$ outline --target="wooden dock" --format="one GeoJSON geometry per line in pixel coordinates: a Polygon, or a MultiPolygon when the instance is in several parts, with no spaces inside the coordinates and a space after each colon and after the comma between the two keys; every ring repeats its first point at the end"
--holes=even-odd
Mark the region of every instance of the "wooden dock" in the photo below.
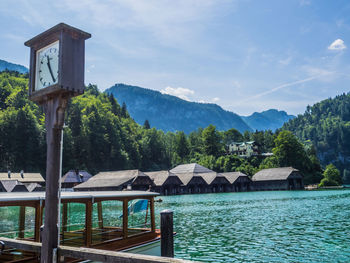
{"type": "MultiPolygon", "coordinates": [[[[193,263],[194,261],[165,257],[164,257],[136,254],[122,252],[108,251],[99,249],[85,248],[81,248],[65,246],[59,246],[57,250],[57,258],[61,259],[56,262],[65,262],[64,259],[66,257],[79,259],[84,260],[90,260],[102,262],[125,263],[193,263]]],[[[13,239],[0,237],[0,241],[2,241],[5,245],[5,249],[14,248],[26,251],[35,253],[40,254],[42,245],[41,243],[29,241],[19,240],[15,240],[13,239]]]]}

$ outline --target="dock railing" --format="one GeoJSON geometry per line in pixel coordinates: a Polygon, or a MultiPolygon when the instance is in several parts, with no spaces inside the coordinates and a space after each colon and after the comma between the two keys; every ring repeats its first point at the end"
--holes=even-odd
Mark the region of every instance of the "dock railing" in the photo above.
{"type": "MultiPolygon", "coordinates": [[[[57,250],[57,255],[58,260],[55,262],[64,262],[64,257],[74,258],[84,260],[90,260],[102,262],[111,262],[120,263],[124,262],[133,263],[193,263],[194,261],[165,257],[152,256],[148,255],[135,254],[122,252],[109,251],[98,249],[86,248],[82,248],[63,246],[59,246],[57,250]]],[[[41,250],[41,243],[29,241],[21,240],[17,240],[8,238],[0,237],[0,241],[2,241],[5,245],[4,249],[13,248],[35,253],[40,254],[41,250]]]]}

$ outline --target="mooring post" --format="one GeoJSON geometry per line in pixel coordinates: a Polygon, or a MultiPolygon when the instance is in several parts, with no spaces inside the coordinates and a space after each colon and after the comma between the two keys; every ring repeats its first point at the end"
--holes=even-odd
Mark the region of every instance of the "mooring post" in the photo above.
{"type": "Polygon", "coordinates": [[[174,243],[173,239],[174,235],[173,228],[173,211],[168,209],[160,212],[161,220],[161,256],[166,257],[174,257],[174,243]]]}

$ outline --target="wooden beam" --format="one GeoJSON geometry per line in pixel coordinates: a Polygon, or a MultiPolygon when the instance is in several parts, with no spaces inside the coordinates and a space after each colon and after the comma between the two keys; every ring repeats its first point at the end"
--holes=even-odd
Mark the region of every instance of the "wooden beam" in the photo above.
{"type": "Polygon", "coordinates": [[[20,238],[24,238],[25,224],[25,211],[26,207],[24,206],[20,206],[19,217],[19,232],[18,237],[20,238]]]}
{"type": "Polygon", "coordinates": [[[46,138],[47,146],[46,173],[45,213],[45,218],[42,244],[41,263],[53,263],[54,249],[58,247],[58,239],[59,235],[57,226],[58,222],[58,205],[59,201],[58,198],[60,171],[60,148],[61,134],[63,127],[65,111],[69,97],[61,94],[53,97],[47,97],[43,104],[44,108],[45,116],[46,138]]]}
{"type": "Polygon", "coordinates": [[[35,225],[34,227],[35,231],[34,235],[34,239],[36,242],[40,242],[40,229],[42,222],[42,208],[40,204],[41,203],[37,203],[35,209],[35,225]]]}
{"type": "Polygon", "coordinates": [[[86,204],[85,225],[85,243],[87,247],[89,247],[91,246],[92,236],[92,202],[90,201],[86,204]]]}
{"type": "Polygon", "coordinates": [[[123,237],[124,239],[128,237],[128,199],[124,200],[123,201],[123,237]]]}
{"type": "Polygon", "coordinates": [[[98,224],[100,229],[104,228],[103,227],[103,213],[102,206],[102,202],[98,202],[97,204],[98,214],[98,224]]]}
{"type": "Polygon", "coordinates": [[[33,252],[40,253],[41,251],[42,244],[37,242],[21,240],[12,239],[3,237],[0,237],[0,241],[4,242],[5,244],[5,249],[9,248],[7,247],[14,248],[21,250],[33,252]]]}
{"type": "Polygon", "coordinates": [[[62,213],[62,234],[67,231],[68,219],[68,205],[67,203],[63,203],[62,206],[63,206],[62,213]]]}
{"type": "Polygon", "coordinates": [[[97,249],[87,248],[79,248],[75,247],[59,246],[59,256],[74,258],[85,260],[89,260],[101,262],[126,263],[124,262],[131,263],[158,263],[156,262],[163,263],[193,263],[193,261],[184,260],[180,259],[168,258],[155,256],[136,254],[121,252],[109,251],[97,249]]]}
{"type": "MultiPolygon", "coordinates": [[[[110,262],[119,263],[120,262],[137,263],[195,263],[194,261],[190,261],[186,260],[170,258],[138,254],[134,254],[122,252],[108,251],[99,249],[85,248],[81,248],[65,246],[58,246],[58,255],[61,257],[70,257],[85,260],[90,260],[102,262],[110,262]]],[[[0,237],[0,241],[3,241],[5,244],[5,248],[15,248],[21,250],[33,252],[40,253],[41,249],[41,243],[31,241],[19,240],[12,239],[8,238],[0,237]]]]}
{"type": "Polygon", "coordinates": [[[154,200],[153,196],[150,200],[150,206],[151,222],[151,231],[154,232],[155,232],[156,228],[155,223],[155,213],[154,204],[154,200]]]}

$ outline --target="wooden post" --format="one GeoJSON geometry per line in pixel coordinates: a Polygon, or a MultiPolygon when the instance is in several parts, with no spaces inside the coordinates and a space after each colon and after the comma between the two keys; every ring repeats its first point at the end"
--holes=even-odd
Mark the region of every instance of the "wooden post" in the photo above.
{"type": "Polygon", "coordinates": [[[160,213],[161,219],[161,256],[166,257],[174,257],[174,252],[173,231],[173,211],[171,210],[164,210],[160,213]]]}
{"type": "Polygon", "coordinates": [[[87,247],[91,247],[92,237],[92,202],[90,201],[89,200],[86,204],[86,208],[85,223],[86,227],[85,232],[85,242],[87,247]]]}
{"type": "Polygon", "coordinates": [[[34,239],[36,242],[40,242],[40,229],[42,221],[42,208],[40,202],[38,202],[35,207],[35,228],[34,239]]]}
{"type": "Polygon", "coordinates": [[[64,115],[69,97],[62,94],[58,95],[60,96],[48,97],[44,104],[45,118],[47,147],[46,180],[45,212],[45,220],[44,224],[41,259],[41,263],[46,263],[53,262],[54,250],[58,245],[58,239],[59,235],[57,226],[58,222],[58,205],[59,201],[58,197],[60,170],[60,146],[61,134],[64,122],[64,115]]]}
{"type": "Polygon", "coordinates": [[[19,219],[19,232],[18,237],[20,238],[24,238],[25,224],[25,211],[26,207],[24,206],[20,206],[19,219]]]}
{"type": "Polygon", "coordinates": [[[63,203],[62,206],[63,206],[62,213],[62,233],[64,237],[64,232],[68,231],[67,230],[68,220],[68,205],[67,203],[63,203]]]}
{"type": "Polygon", "coordinates": [[[155,219],[154,204],[154,200],[153,196],[150,200],[150,207],[151,223],[151,231],[154,232],[155,232],[155,219]]]}
{"type": "Polygon", "coordinates": [[[103,214],[102,205],[102,201],[97,203],[98,215],[98,224],[100,229],[104,228],[103,227],[103,214]]]}
{"type": "Polygon", "coordinates": [[[126,199],[127,200],[123,200],[123,237],[125,240],[128,236],[128,200],[126,199]]]}

